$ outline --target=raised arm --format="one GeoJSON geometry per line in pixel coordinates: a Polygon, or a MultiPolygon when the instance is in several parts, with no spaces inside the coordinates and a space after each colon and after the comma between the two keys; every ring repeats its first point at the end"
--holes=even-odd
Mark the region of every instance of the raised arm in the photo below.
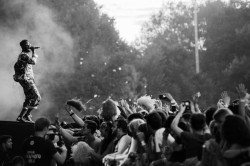
{"type": "Polygon", "coordinates": [[[61,148],[62,152],[59,154],[57,151],[53,156],[53,158],[56,162],[57,163],[61,165],[65,162],[67,155],[67,149],[64,144],[61,148]]]}
{"type": "Polygon", "coordinates": [[[194,110],[196,113],[201,113],[199,106],[198,101],[201,95],[200,92],[195,93],[192,97],[193,101],[191,102],[193,102],[194,110]]]}
{"type": "Polygon", "coordinates": [[[246,89],[244,84],[239,84],[238,88],[237,86],[236,89],[237,90],[239,97],[240,101],[239,102],[239,112],[240,116],[242,116],[247,123],[250,124],[250,119],[249,119],[250,117],[248,117],[249,113],[247,115],[246,111],[249,111],[245,109],[245,108],[248,103],[250,96],[247,92],[247,89],[246,89]]]}
{"type": "Polygon", "coordinates": [[[20,57],[21,55],[21,60],[29,64],[35,65],[38,57],[38,54],[37,56],[33,50],[32,53],[32,57],[29,57],[28,54],[24,53],[21,54],[20,57]]]}
{"type": "Polygon", "coordinates": [[[228,108],[228,107],[230,103],[230,97],[227,92],[228,91],[225,91],[221,93],[221,98],[223,102],[225,107],[228,108]]]}
{"type": "Polygon", "coordinates": [[[171,128],[179,137],[183,131],[178,125],[181,117],[182,117],[183,112],[184,113],[186,106],[182,103],[181,103],[179,112],[178,113],[175,117],[171,125],[171,128]]]}
{"type": "Polygon", "coordinates": [[[75,137],[69,133],[68,134],[67,130],[63,129],[60,125],[59,121],[57,119],[55,122],[55,125],[58,130],[63,137],[65,139],[72,143],[77,143],[78,142],[78,138],[76,137],[75,137]]]}
{"type": "Polygon", "coordinates": [[[84,126],[84,122],[77,114],[76,115],[72,109],[72,107],[66,104],[65,107],[65,109],[76,123],[80,126],[82,126],[80,127],[84,126]]]}

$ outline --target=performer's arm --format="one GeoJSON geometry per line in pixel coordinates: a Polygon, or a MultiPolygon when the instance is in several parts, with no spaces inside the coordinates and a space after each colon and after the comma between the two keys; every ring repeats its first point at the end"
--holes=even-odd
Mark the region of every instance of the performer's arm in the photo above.
{"type": "Polygon", "coordinates": [[[26,54],[24,52],[21,56],[21,60],[24,61],[29,64],[35,65],[37,60],[38,55],[35,54],[35,52],[32,52],[32,57],[30,57],[26,54]]]}

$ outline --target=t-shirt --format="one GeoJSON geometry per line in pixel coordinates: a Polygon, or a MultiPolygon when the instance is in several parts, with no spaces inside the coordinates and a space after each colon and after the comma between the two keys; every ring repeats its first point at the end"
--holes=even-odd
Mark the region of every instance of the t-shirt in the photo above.
{"type": "Polygon", "coordinates": [[[25,140],[22,148],[23,152],[23,156],[25,160],[26,164],[26,166],[49,166],[51,162],[51,160],[54,154],[58,152],[57,151],[55,147],[51,141],[49,140],[45,140],[45,139],[41,137],[33,136],[34,137],[30,137],[25,140]]]}
{"type": "Polygon", "coordinates": [[[0,166],[3,166],[7,165],[11,158],[7,151],[4,151],[4,150],[0,148],[0,166]]]}
{"type": "MultiPolygon", "coordinates": [[[[155,141],[155,149],[156,147],[155,151],[157,152],[160,152],[161,151],[160,146],[162,146],[163,138],[163,134],[165,130],[165,128],[162,128],[158,129],[155,133],[155,139],[154,137],[155,141]]],[[[172,144],[175,140],[170,133],[169,135],[168,133],[167,144],[168,145],[172,144]]]]}
{"type": "MultiPolygon", "coordinates": [[[[127,134],[125,135],[123,135],[117,143],[115,147],[115,148],[114,152],[118,152],[118,151],[121,146],[125,146],[126,148],[125,147],[124,152],[127,148],[129,148],[131,141],[131,137],[127,134]]],[[[121,152],[119,153],[123,153],[123,151],[121,152]]]]}
{"type": "Polygon", "coordinates": [[[182,132],[181,135],[181,140],[185,148],[186,154],[186,158],[196,157],[196,155],[199,159],[201,158],[202,150],[202,146],[206,140],[210,139],[211,137],[211,135],[206,133],[207,134],[201,135],[197,134],[188,132],[182,132]]]}

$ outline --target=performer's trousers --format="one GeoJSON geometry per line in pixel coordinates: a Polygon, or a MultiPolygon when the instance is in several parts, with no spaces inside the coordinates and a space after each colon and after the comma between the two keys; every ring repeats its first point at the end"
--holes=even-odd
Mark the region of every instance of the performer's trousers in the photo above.
{"type": "Polygon", "coordinates": [[[35,106],[39,105],[39,103],[41,99],[41,97],[37,88],[35,84],[34,80],[30,79],[31,80],[24,80],[19,82],[20,84],[23,88],[25,96],[25,100],[23,104],[23,106],[24,108],[28,106],[35,106]]]}

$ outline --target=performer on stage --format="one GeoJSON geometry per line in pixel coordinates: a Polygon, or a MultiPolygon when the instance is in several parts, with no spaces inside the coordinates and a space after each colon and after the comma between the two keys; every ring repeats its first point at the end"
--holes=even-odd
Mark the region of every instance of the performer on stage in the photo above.
{"type": "Polygon", "coordinates": [[[33,109],[37,109],[37,105],[38,106],[41,99],[41,97],[35,84],[33,71],[32,66],[36,64],[37,59],[38,55],[35,54],[35,49],[40,48],[38,47],[32,47],[28,40],[23,40],[19,43],[22,49],[22,51],[19,56],[17,61],[14,66],[15,74],[13,77],[15,81],[20,83],[20,84],[23,88],[25,96],[25,100],[23,104],[23,107],[20,114],[17,118],[16,120],[20,122],[33,122],[31,118],[31,114],[30,114],[33,109]]]}

